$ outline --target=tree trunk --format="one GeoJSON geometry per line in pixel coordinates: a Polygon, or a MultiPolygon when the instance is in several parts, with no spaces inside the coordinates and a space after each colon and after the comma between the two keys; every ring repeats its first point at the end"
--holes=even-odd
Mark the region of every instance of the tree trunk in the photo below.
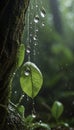
{"type": "Polygon", "coordinates": [[[16,57],[17,49],[20,43],[21,43],[21,39],[22,33],[24,26],[24,18],[28,4],[29,0],[0,0],[0,130],[4,129],[4,126],[7,115],[7,109],[9,101],[10,88],[9,84],[10,80],[12,73],[11,75],[12,70],[15,66],[16,62],[16,57]]]}

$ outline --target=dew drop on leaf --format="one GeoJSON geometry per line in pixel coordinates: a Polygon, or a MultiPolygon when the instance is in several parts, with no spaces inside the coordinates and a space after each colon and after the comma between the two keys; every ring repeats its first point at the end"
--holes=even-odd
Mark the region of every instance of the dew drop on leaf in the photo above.
{"type": "Polygon", "coordinates": [[[24,73],[26,75],[24,76],[29,76],[30,74],[30,69],[31,68],[27,67],[24,73]]]}

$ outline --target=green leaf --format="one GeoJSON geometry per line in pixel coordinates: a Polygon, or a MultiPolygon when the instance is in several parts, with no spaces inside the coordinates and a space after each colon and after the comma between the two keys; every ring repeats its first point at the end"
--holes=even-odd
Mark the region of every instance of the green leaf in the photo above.
{"type": "Polygon", "coordinates": [[[53,104],[51,111],[53,116],[56,120],[60,117],[63,112],[64,108],[62,103],[58,101],[55,101],[53,104]]]}
{"type": "Polygon", "coordinates": [[[21,105],[17,107],[17,109],[19,113],[23,118],[24,116],[25,109],[23,105],[21,105]]]}
{"type": "Polygon", "coordinates": [[[34,119],[32,116],[33,115],[30,115],[25,118],[25,123],[29,125],[30,124],[32,124],[34,119]]]}
{"type": "Polygon", "coordinates": [[[33,63],[31,62],[26,62],[23,66],[21,72],[20,82],[22,90],[26,93],[29,97],[34,98],[38,93],[41,88],[43,82],[43,78],[41,73],[37,66],[33,63]]]}
{"type": "Polygon", "coordinates": [[[25,52],[25,48],[24,44],[20,44],[20,45],[17,52],[16,63],[18,68],[21,66],[24,60],[25,52]]]}

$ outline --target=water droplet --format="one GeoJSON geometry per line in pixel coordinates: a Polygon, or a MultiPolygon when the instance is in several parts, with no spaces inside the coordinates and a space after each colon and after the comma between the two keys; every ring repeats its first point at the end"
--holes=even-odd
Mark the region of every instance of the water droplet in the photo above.
{"type": "Polygon", "coordinates": [[[32,117],[35,118],[36,118],[36,116],[33,112],[32,114],[32,117]]]}
{"type": "Polygon", "coordinates": [[[42,122],[40,119],[39,123],[41,124],[42,122]]]}
{"type": "Polygon", "coordinates": [[[30,25],[32,25],[32,22],[30,22],[30,25]]]}
{"type": "Polygon", "coordinates": [[[32,117],[35,118],[36,117],[36,113],[35,109],[34,105],[35,107],[35,103],[33,99],[32,104],[32,108],[33,106],[32,111],[32,117]]]}
{"type": "Polygon", "coordinates": [[[13,75],[14,76],[17,74],[14,72],[13,75]]]}
{"type": "Polygon", "coordinates": [[[26,75],[24,76],[29,76],[30,72],[30,68],[28,67],[27,67],[24,74],[26,75]]]}
{"type": "Polygon", "coordinates": [[[38,5],[36,5],[36,8],[38,8],[38,5]]]}
{"type": "Polygon", "coordinates": [[[32,37],[32,34],[30,34],[30,37],[32,37]]]}
{"type": "Polygon", "coordinates": [[[25,71],[25,75],[28,76],[29,76],[29,72],[25,71]]]}
{"type": "Polygon", "coordinates": [[[38,32],[38,29],[37,29],[34,31],[38,32]]]}
{"type": "Polygon", "coordinates": [[[36,46],[39,44],[36,42],[33,44],[36,46]]]}
{"type": "Polygon", "coordinates": [[[42,26],[45,26],[44,22],[43,24],[42,22],[42,26]]]}
{"type": "Polygon", "coordinates": [[[30,50],[30,46],[29,48],[28,46],[26,51],[29,55],[31,51],[30,50]]]}
{"type": "Polygon", "coordinates": [[[15,94],[17,94],[17,91],[14,91],[15,94]]]}
{"type": "Polygon", "coordinates": [[[38,40],[37,39],[37,35],[36,35],[33,37],[34,41],[38,40]]]}
{"type": "Polygon", "coordinates": [[[29,97],[27,95],[27,101],[29,101],[29,97]]]}
{"type": "Polygon", "coordinates": [[[40,12],[41,16],[44,18],[46,14],[46,12],[44,8],[42,8],[42,10],[40,12]]]}
{"type": "Polygon", "coordinates": [[[34,22],[37,23],[39,22],[39,16],[37,14],[34,18],[34,22]]]}
{"type": "Polygon", "coordinates": [[[24,96],[24,94],[22,94],[22,99],[24,96]]]}

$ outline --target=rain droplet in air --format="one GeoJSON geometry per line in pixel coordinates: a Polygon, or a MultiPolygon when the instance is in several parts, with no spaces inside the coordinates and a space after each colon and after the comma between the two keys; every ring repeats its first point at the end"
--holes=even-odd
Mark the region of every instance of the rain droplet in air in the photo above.
{"type": "Polygon", "coordinates": [[[39,123],[41,124],[42,122],[40,119],[39,123]]]}
{"type": "Polygon", "coordinates": [[[33,37],[34,41],[38,40],[37,39],[37,35],[36,35],[33,37]]]}
{"type": "Polygon", "coordinates": [[[29,55],[30,53],[30,47],[27,47],[26,53],[27,52],[29,55]]]}
{"type": "Polygon", "coordinates": [[[36,118],[36,115],[32,113],[32,117],[35,118],[36,118]]]}
{"type": "Polygon", "coordinates": [[[31,32],[30,37],[32,37],[32,33],[31,32]]]}
{"type": "Polygon", "coordinates": [[[15,94],[17,94],[17,91],[14,91],[15,94]]]}
{"type": "Polygon", "coordinates": [[[33,44],[36,46],[39,44],[36,42],[33,44]]]}
{"type": "Polygon", "coordinates": [[[42,8],[42,10],[40,12],[41,16],[44,18],[46,14],[46,12],[44,8],[42,8]]]}
{"type": "Polygon", "coordinates": [[[39,16],[37,14],[34,18],[34,22],[37,23],[39,22],[39,16]]]}
{"type": "Polygon", "coordinates": [[[38,32],[38,29],[36,29],[36,32],[38,32]]]}
{"type": "Polygon", "coordinates": [[[27,67],[24,73],[26,75],[24,76],[29,76],[30,72],[30,68],[28,67],[27,67]]]}
{"type": "Polygon", "coordinates": [[[36,5],[36,8],[38,8],[38,5],[36,5]]]}
{"type": "Polygon", "coordinates": [[[16,73],[14,71],[13,75],[15,76],[16,73]]]}
{"type": "Polygon", "coordinates": [[[45,25],[43,22],[42,24],[43,28],[45,25]]]}
{"type": "Polygon", "coordinates": [[[27,101],[29,101],[29,97],[27,95],[27,101]]]}

